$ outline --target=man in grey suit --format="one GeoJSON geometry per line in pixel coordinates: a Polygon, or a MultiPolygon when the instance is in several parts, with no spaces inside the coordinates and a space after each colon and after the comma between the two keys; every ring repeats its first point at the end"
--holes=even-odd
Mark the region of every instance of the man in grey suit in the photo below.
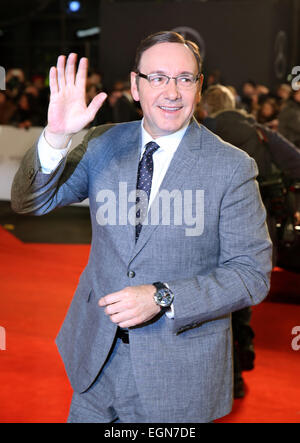
{"type": "Polygon", "coordinates": [[[53,209],[89,198],[93,234],[89,261],[81,276],[74,298],[57,339],[57,344],[74,391],[68,422],[151,422],[168,423],[209,422],[230,412],[232,405],[232,355],[231,312],[261,302],[268,292],[271,267],[271,244],[265,222],[265,213],[255,179],[257,172],[256,164],[247,154],[225,142],[197,123],[193,118],[194,109],[200,98],[202,82],[200,54],[196,45],[173,32],[161,32],[145,38],[138,49],[135,69],[131,74],[131,90],[134,99],[140,101],[144,116],[143,121],[97,127],[90,130],[81,144],[67,155],[69,139],[92,120],[105,98],[105,94],[99,94],[87,108],[85,101],[85,84],[87,60],[81,59],[77,72],[75,68],[76,55],[71,53],[65,65],[65,56],[60,56],[56,67],[50,69],[51,94],[47,126],[37,145],[28,151],[15,178],[12,191],[12,206],[17,212],[41,215],[53,209]]]}

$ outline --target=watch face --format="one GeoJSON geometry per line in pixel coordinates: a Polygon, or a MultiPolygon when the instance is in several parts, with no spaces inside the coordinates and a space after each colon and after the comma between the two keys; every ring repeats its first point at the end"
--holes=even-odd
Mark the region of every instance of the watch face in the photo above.
{"type": "Polygon", "coordinates": [[[169,291],[166,289],[161,289],[157,291],[156,296],[156,300],[159,305],[165,307],[167,307],[171,305],[173,298],[173,294],[169,291]]]}

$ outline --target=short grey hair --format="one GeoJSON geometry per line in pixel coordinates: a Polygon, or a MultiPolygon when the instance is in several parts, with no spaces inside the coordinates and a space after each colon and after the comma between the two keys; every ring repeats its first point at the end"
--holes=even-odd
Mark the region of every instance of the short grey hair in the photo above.
{"type": "Polygon", "coordinates": [[[184,45],[190,49],[194,56],[196,60],[198,69],[198,74],[201,74],[202,66],[202,61],[199,48],[197,44],[189,40],[184,39],[182,35],[173,31],[162,31],[150,35],[143,40],[141,42],[137,49],[136,53],[134,71],[136,74],[139,70],[140,61],[143,54],[146,50],[157,44],[164,43],[179,43],[184,45]]]}
{"type": "Polygon", "coordinates": [[[222,85],[212,85],[205,91],[202,97],[201,103],[202,107],[206,110],[209,116],[212,116],[220,111],[234,109],[236,108],[235,98],[230,89],[222,85]]]}

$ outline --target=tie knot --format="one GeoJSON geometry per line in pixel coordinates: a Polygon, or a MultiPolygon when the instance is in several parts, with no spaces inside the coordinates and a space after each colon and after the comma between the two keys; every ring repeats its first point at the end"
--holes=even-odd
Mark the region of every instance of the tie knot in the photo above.
{"type": "Polygon", "coordinates": [[[144,155],[148,156],[150,155],[152,156],[154,152],[158,149],[159,149],[159,145],[156,143],[152,141],[146,144],[145,147],[144,155]]]}

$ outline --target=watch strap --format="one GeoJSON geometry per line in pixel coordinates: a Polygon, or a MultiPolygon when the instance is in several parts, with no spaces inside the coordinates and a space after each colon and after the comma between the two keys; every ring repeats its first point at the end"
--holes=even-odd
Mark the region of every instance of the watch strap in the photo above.
{"type": "Polygon", "coordinates": [[[157,290],[164,289],[169,289],[169,287],[165,284],[161,282],[154,282],[156,283],[152,283],[156,288],[157,290]]]}

